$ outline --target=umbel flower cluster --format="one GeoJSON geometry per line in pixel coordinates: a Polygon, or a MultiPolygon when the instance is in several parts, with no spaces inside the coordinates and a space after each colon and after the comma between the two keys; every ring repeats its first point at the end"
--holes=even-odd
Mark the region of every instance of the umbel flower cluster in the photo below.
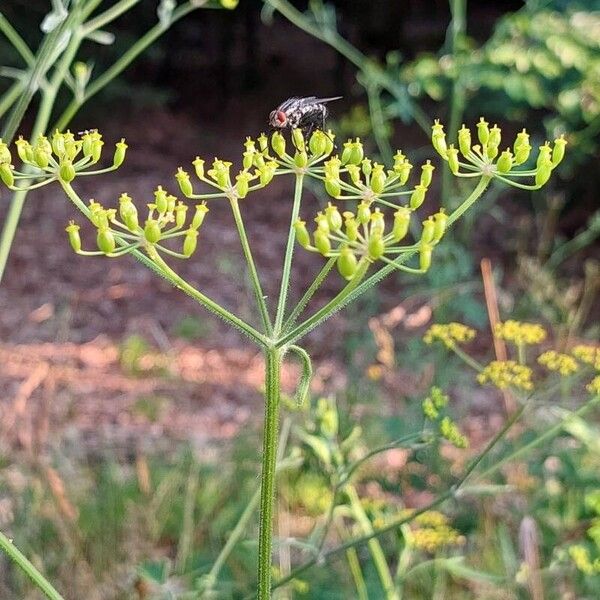
{"type": "MultiPolygon", "coordinates": [[[[429,269],[435,247],[442,239],[447,229],[471,205],[468,199],[451,215],[440,209],[414,224],[416,212],[424,205],[435,167],[428,161],[421,165],[418,176],[410,178],[414,167],[402,151],[397,151],[390,169],[366,157],[359,138],[343,143],[341,152],[336,153],[333,132],[316,131],[306,140],[300,130],[292,130],[291,142],[278,132],[245,141],[240,170],[233,171],[231,162],[215,158],[210,165],[198,156],[193,162],[193,175],[180,167],[174,177],[185,198],[200,201],[193,211],[161,187],[157,188],[144,216],[128,194],[122,194],[116,207],[105,207],[95,200],[83,204],[71,186],[76,177],[110,172],[122,165],[127,147],[124,140],[117,142],[111,166],[96,168],[101,159],[104,142],[97,130],[79,134],[55,132],[49,139],[44,136],[30,142],[21,138],[16,142],[17,153],[23,164],[20,170],[13,167],[11,151],[0,140],[0,178],[12,190],[37,188],[58,180],[73,201],[97,229],[95,250],[83,250],[78,225],[72,221],[66,228],[73,249],[80,254],[102,254],[115,258],[139,249],[151,256],[157,252],[180,258],[189,258],[196,249],[199,230],[212,200],[230,201],[242,237],[239,202],[268,185],[276,176],[290,174],[318,179],[334,200],[312,218],[312,227],[298,214],[293,215],[293,236],[303,248],[335,261],[338,271],[346,280],[361,279],[372,264],[380,262],[411,273],[423,273],[429,269]],[[195,187],[199,184],[208,189],[197,193],[195,187]],[[180,241],[180,246],[171,246],[175,237],[180,241]]],[[[535,169],[520,171],[514,169],[528,160],[531,149],[526,132],[521,132],[510,149],[499,154],[501,134],[497,125],[490,129],[483,119],[477,125],[478,144],[471,145],[471,133],[463,126],[458,135],[460,151],[467,163],[458,160],[458,150],[446,145],[443,126],[436,121],[432,129],[432,143],[455,175],[489,179],[496,177],[515,186],[514,177],[532,176],[537,188],[548,179],[550,172],[562,159],[566,142],[563,138],[556,140],[553,149],[547,144],[540,149],[535,169]]]]}
{"type": "MultiPolygon", "coordinates": [[[[526,363],[525,347],[538,345],[548,338],[546,330],[539,324],[508,320],[496,325],[494,329],[495,337],[505,340],[515,348],[518,360],[494,360],[485,365],[481,365],[463,351],[461,345],[472,341],[476,334],[475,330],[460,323],[434,324],[425,332],[424,339],[426,344],[441,343],[478,371],[477,380],[481,385],[490,384],[502,390],[509,389],[516,391],[531,392],[534,388],[534,369],[526,363]]],[[[590,370],[596,371],[596,376],[587,384],[586,389],[593,395],[600,394],[600,347],[581,344],[572,348],[568,354],[551,349],[543,352],[537,356],[536,362],[547,371],[553,372],[564,378],[573,376],[581,371],[590,370]]],[[[423,406],[425,414],[429,418],[436,405],[427,399],[423,406]]]]}

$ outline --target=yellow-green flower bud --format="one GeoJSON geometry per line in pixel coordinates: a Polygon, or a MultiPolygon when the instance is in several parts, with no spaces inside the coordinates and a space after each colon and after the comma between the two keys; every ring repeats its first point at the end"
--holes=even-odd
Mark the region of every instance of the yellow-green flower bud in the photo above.
{"type": "Polygon", "coordinates": [[[310,246],[310,236],[306,227],[306,222],[300,219],[295,221],[294,226],[295,235],[298,242],[303,248],[308,249],[310,246]]]}
{"type": "Polygon", "coordinates": [[[40,146],[36,146],[33,151],[34,155],[34,161],[37,166],[43,169],[49,166],[49,158],[50,158],[49,154],[45,149],[40,146]]]}
{"type": "Polygon", "coordinates": [[[345,219],[344,224],[346,237],[352,242],[357,240],[359,231],[358,232],[359,226],[353,214],[349,212],[344,212],[345,219]]]}
{"type": "Polygon", "coordinates": [[[358,186],[362,183],[361,180],[361,172],[360,168],[356,165],[349,164],[347,167],[348,172],[352,181],[354,185],[358,186]]]}
{"type": "Polygon", "coordinates": [[[324,163],[324,171],[326,176],[330,176],[334,178],[339,178],[340,173],[341,161],[337,156],[333,156],[328,160],[324,163]]]}
{"type": "Polygon", "coordinates": [[[111,254],[114,250],[116,245],[113,233],[107,228],[103,228],[98,230],[97,237],[97,245],[99,249],[106,254],[111,254]]]}
{"type": "Polygon", "coordinates": [[[118,168],[123,164],[128,146],[125,142],[125,140],[123,137],[118,143],[117,141],[113,161],[113,167],[118,168]]]}
{"type": "Polygon", "coordinates": [[[384,254],[385,250],[385,244],[382,236],[379,232],[374,235],[370,236],[368,243],[368,253],[369,257],[373,260],[377,260],[384,254]]]}
{"type": "Polygon", "coordinates": [[[509,148],[505,150],[505,151],[501,153],[500,157],[497,162],[497,171],[502,174],[508,173],[511,169],[513,164],[513,155],[509,148]]]}
{"type": "Polygon", "coordinates": [[[427,188],[421,185],[416,185],[411,195],[409,201],[409,205],[412,210],[416,210],[422,205],[424,201],[427,188]]]}
{"type": "MultiPolygon", "coordinates": [[[[180,189],[184,196],[189,197],[193,196],[193,187],[191,183],[189,174],[180,167],[179,167],[175,176],[180,189]]],[[[163,211],[158,210],[162,213],[163,211]]]]}
{"type": "Polygon", "coordinates": [[[219,187],[223,188],[227,188],[231,185],[230,178],[230,168],[232,163],[224,161],[217,159],[213,161],[212,169],[208,171],[208,175],[214,179],[217,183],[219,187]]]}
{"type": "Polygon", "coordinates": [[[184,203],[179,201],[174,209],[175,217],[175,223],[177,228],[182,228],[185,223],[188,207],[184,203]]]}
{"type": "Polygon", "coordinates": [[[195,229],[199,229],[203,222],[207,212],[210,211],[206,203],[196,205],[196,210],[191,224],[191,228],[195,229]]]}
{"type": "Polygon", "coordinates": [[[487,147],[486,148],[486,154],[489,159],[493,160],[498,154],[499,150],[498,146],[488,143],[487,147]]]}
{"type": "Polygon", "coordinates": [[[268,147],[268,140],[267,136],[263,133],[261,133],[261,134],[257,139],[257,143],[258,141],[260,151],[263,152],[267,151],[268,147]]]}
{"type": "Polygon", "coordinates": [[[14,185],[14,177],[10,163],[0,163],[0,178],[6,186],[11,187],[14,185]]]}
{"type": "Polygon", "coordinates": [[[295,146],[300,152],[304,151],[305,147],[304,137],[301,129],[296,128],[292,130],[292,138],[295,146]]]}
{"type": "Polygon", "coordinates": [[[329,221],[326,215],[319,211],[316,216],[314,220],[316,222],[318,230],[320,230],[328,234],[330,233],[329,221]]]}
{"type": "Polygon", "coordinates": [[[200,179],[204,179],[204,167],[205,161],[201,159],[198,155],[192,163],[195,169],[196,176],[200,179]]]}
{"type": "Polygon", "coordinates": [[[330,230],[336,232],[340,230],[343,224],[343,220],[338,208],[330,203],[329,203],[325,210],[325,213],[330,230]]]}
{"type": "Polygon", "coordinates": [[[457,175],[459,171],[459,165],[458,150],[451,144],[447,151],[448,164],[451,171],[454,175],[457,175]]]}
{"type": "Polygon", "coordinates": [[[565,148],[567,144],[567,140],[563,137],[565,136],[561,134],[560,138],[554,140],[554,146],[552,154],[552,162],[554,168],[563,160],[565,153],[565,148]]]}
{"type": "Polygon", "coordinates": [[[400,165],[396,169],[396,165],[393,170],[399,175],[399,181],[400,185],[405,185],[408,180],[412,166],[408,161],[406,161],[400,165]]]}
{"type": "Polygon", "coordinates": [[[259,170],[264,168],[266,163],[263,155],[259,153],[254,153],[253,156],[253,163],[259,170]]]}
{"type": "Polygon", "coordinates": [[[65,139],[64,135],[60,133],[56,130],[52,137],[51,144],[53,151],[58,158],[62,157],[65,152],[65,139]]]}
{"type": "Polygon", "coordinates": [[[334,198],[338,198],[341,194],[341,187],[339,179],[328,176],[326,176],[325,183],[325,187],[328,194],[334,198]]]}
{"type": "Polygon", "coordinates": [[[195,229],[191,228],[187,230],[187,231],[184,237],[183,250],[183,254],[187,259],[193,254],[197,247],[198,231],[195,229]]]}
{"type": "Polygon", "coordinates": [[[248,152],[252,153],[256,152],[255,141],[250,137],[246,137],[246,139],[244,143],[245,151],[248,152]]]}
{"type": "Polygon", "coordinates": [[[430,160],[427,160],[426,164],[422,165],[422,171],[420,180],[420,184],[427,188],[431,183],[432,179],[432,175],[435,167],[431,165],[430,160]]]}
{"type": "Polygon", "coordinates": [[[254,162],[254,158],[255,152],[249,151],[245,151],[243,154],[243,159],[242,163],[245,170],[249,169],[253,166],[254,162]]]}
{"type": "Polygon", "coordinates": [[[435,233],[435,223],[432,217],[429,217],[427,220],[423,221],[423,227],[421,237],[421,244],[428,244],[433,241],[435,233]]]}
{"type": "Polygon", "coordinates": [[[369,184],[371,189],[375,194],[379,194],[383,192],[385,188],[386,179],[386,175],[384,169],[382,165],[375,163],[372,170],[369,184]]]}
{"type": "Polygon", "coordinates": [[[17,147],[17,153],[19,157],[22,162],[26,163],[30,162],[33,158],[33,151],[29,142],[24,140],[21,135],[15,143],[17,147]]]}
{"type": "Polygon", "coordinates": [[[364,159],[363,159],[361,163],[361,167],[363,174],[367,177],[369,177],[371,173],[372,169],[372,164],[370,159],[366,158],[364,159]]]}
{"type": "Polygon", "coordinates": [[[489,132],[488,146],[492,146],[499,147],[501,140],[501,129],[495,123],[489,132]]]}
{"type": "MultiPolygon", "coordinates": [[[[297,151],[294,156],[294,163],[298,168],[302,168],[306,167],[308,162],[308,158],[307,153],[303,150],[301,151],[297,151]]],[[[293,131],[297,131],[299,130],[295,130],[293,131]]]]}
{"type": "Polygon", "coordinates": [[[326,135],[322,131],[316,130],[311,136],[309,142],[309,149],[311,153],[315,156],[320,156],[324,155],[327,148],[326,135]]]}
{"type": "Polygon", "coordinates": [[[524,128],[520,133],[517,134],[514,144],[513,149],[515,154],[517,154],[518,150],[521,146],[529,146],[529,135],[524,128]]]}
{"type": "Polygon", "coordinates": [[[443,207],[439,212],[433,215],[435,225],[434,228],[434,233],[432,243],[436,244],[440,241],[443,236],[445,232],[448,220],[448,215],[445,213],[443,207]]]}
{"type": "Polygon", "coordinates": [[[276,131],[272,134],[271,139],[271,145],[275,153],[281,158],[285,157],[286,149],[286,142],[284,137],[281,133],[276,131]]]}
{"type": "Polygon", "coordinates": [[[477,124],[478,138],[483,147],[486,145],[489,139],[489,131],[488,122],[485,121],[482,116],[477,124]]]}
{"type": "Polygon", "coordinates": [[[174,210],[176,205],[177,199],[174,195],[169,194],[167,197],[167,213],[173,213],[174,210]]]}
{"type": "Polygon", "coordinates": [[[330,252],[331,248],[331,244],[327,233],[321,229],[317,229],[314,233],[314,244],[317,249],[321,254],[325,256],[330,252]]]}
{"type": "Polygon", "coordinates": [[[133,232],[137,231],[139,225],[138,220],[138,212],[129,195],[124,193],[119,198],[119,215],[129,230],[133,232]]]}
{"type": "Polygon", "coordinates": [[[536,167],[551,162],[552,152],[550,146],[547,141],[543,146],[540,146],[539,151],[540,149],[537,159],[536,163],[536,167]]]}
{"type": "Polygon", "coordinates": [[[59,176],[62,181],[69,183],[74,179],[76,174],[75,169],[71,161],[67,159],[63,159],[60,164],[59,169],[59,176]]]}
{"type": "Polygon", "coordinates": [[[158,221],[154,219],[148,219],[145,224],[144,231],[144,236],[147,241],[154,244],[161,240],[162,234],[158,221]]]}
{"type": "Polygon", "coordinates": [[[526,143],[525,145],[521,145],[516,149],[514,159],[514,165],[520,165],[526,162],[529,158],[532,147],[526,143]]]}
{"type": "Polygon", "coordinates": [[[358,262],[355,255],[350,248],[344,246],[341,250],[336,263],[339,272],[346,280],[350,280],[356,273],[358,262]]]}
{"type": "Polygon", "coordinates": [[[446,158],[447,145],[446,144],[446,138],[443,127],[436,118],[432,127],[432,144],[435,150],[444,158],[446,158]]]}
{"type": "Polygon", "coordinates": [[[432,255],[432,247],[430,244],[426,244],[422,243],[419,248],[419,254],[420,270],[426,271],[430,268],[432,255]]]}
{"type": "Polygon", "coordinates": [[[81,137],[82,143],[82,151],[85,158],[90,157],[92,153],[92,146],[93,138],[90,133],[86,133],[81,137]]]}
{"type": "Polygon", "coordinates": [[[369,222],[371,216],[370,203],[363,200],[359,204],[357,208],[357,212],[356,219],[359,224],[365,224],[369,222]]]}
{"type": "Polygon", "coordinates": [[[98,162],[101,158],[102,148],[104,144],[103,140],[98,139],[94,139],[92,143],[92,154],[91,154],[93,163],[94,162],[98,162]]]}
{"type": "Polygon", "coordinates": [[[383,236],[385,228],[385,223],[384,216],[381,212],[378,206],[371,215],[370,220],[370,232],[371,236],[375,235],[379,235],[383,236]]]}
{"type": "Polygon", "coordinates": [[[80,252],[81,248],[81,241],[79,231],[80,227],[73,222],[75,221],[69,221],[69,223],[65,230],[68,234],[70,244],[72,248],[76,253],[80,252]]]}
{"type": "Polygon", "coordinates": [[[0,163],[9,163],[9,165],[12,161],[12,157],[9,149],[7,145],[0,139],[0,163]]]}
{"type": "Polygon", "coordinates": [[[551,160],[546,161],[538,165],[535,177],[535,182],[536,186],[541,186],[545,184],[550,178],[553,166],[551,160]]]}
{"type": "Polygon", "coordinates": [[[460,151],[462,155],[467,159],[471,149],[471,133],[469,129],[463,124],[461,128],[458,132],[458,142],[460,151]]]}
{"type": "Polygon", "coordinates": [[[400,207],[394,214],[394,219],[392,231],[392,237],[394,242],[396,243],[402,240],[407,235],[409,228],[411,212],[407,207],[400,207]]]}
{"type": "Polygon", "coordinates": [[[166,191],[161,187],[163,186],[158,186],[154,193],[154,197],[155,199],[154,203],[159,214],[165,214],[168,210],[168,195],[166,191]]]}
{"type": "Polygon", "coordinates": [[[241,200],[247,196],[249,189],[249,182],[251,178],[250,174],[246,172],[240,172],[236,177],[236,183],[235,187],[237,195],[241,200]]]}
{"type": "Polygon", "coordinates": [[[239,0],[220,0],[220,3],[222,7],[228,10],[232,10],[236,8],[239,2],[239,0]]]}
{"type": "Polygon", "coordinates": [[[259,170],[259,180],[261,185],[264,186],[268,185],[272,180],[275,174],[277,165],[273,162],[268,162],[263,168],[259,170]]]}

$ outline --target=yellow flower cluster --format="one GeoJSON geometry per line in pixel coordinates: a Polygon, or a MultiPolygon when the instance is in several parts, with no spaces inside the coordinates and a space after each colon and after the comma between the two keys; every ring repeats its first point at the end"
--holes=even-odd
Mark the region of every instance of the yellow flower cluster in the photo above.
{"type": "Polygon", "coordinates": [[[449,442],[456,447],[463,449],[468,447],[469,445],[468,439],[461,433],[456,423],[446,416],[441,421],[439,425],[440,434],[449,442]]]}
{"type": "Polygon", "coordinates": [[[449,348],[453,348],[457,343],[463,343],[471,341],[475,336],[476,332],[472,328],[460,323],[453,322],[446,324],[434,324],[428,329],[423,338],[426,344],[430,344],[435,341],[439,341],[449,348]]]}
{"type": "Polygon", "coordinates": [[[597,347],[589,345],[578,345],[573,348],[572,353],[576,358],[583,362],[592,366],[597,370],[600,370],[600,347],[597,347]]]}
{"type": "Polygon", "coordinates": [[[586,387],[586,388],[591,394],[596,395],[600,395],[600,375],[597,375],[586,387]]]}
{"type": "Polygon", "coordinates": [[[481,384],[489,383],[503,390],[510,386],[527,391],[533,390],[532,375],[532,370],[528,367],[511,360],[505,361],[493,361],[487,365],[477,377],[478,382],[481,384]]]}
{"type": "Polygon", "coordinates": [[[549,370],[558,372],[563,376],[568,376],[574,373],[578,370],[578,365],[574,358],[566,354],[561,353],[551,350],[544,353],[538,357],[538,362],[549,370]]]}
{"type": "MultiPolygon", "coordinates": [[[[465,537],[460,534],[457,530],[450,526],[448,518],[444,514],[437,511],[427,511],[414,518],[411,529],[406,535],[407,544],[416,549],[420,549],[430,553],[434,553],[441,548],[453,545],[462,545],[466,542],[465,537]]],[[[400,512],[399,517],[408,517],[415,512],[413,509],[405,509],[400,512]]]]}
{"type": "Polygon", "coordinates": [[[513,343],[517,345],[526,345],[537,344],[543,341],[546,337],[546,331],[539,324],[531,323],[526,323],[513,320],[509,320],[504,323],[497,323],[494,329],[494,335],[499,338],[513,343]]]}
{"type": "Polygon", "coordinates": [[[584,547],[580,545],[574,545],[569,548],[569,554],[578,569],[586,575],[592,575],[600,573],[600,559],[596,558],[593,562],[590,558],[588,550],[584,547]]]}

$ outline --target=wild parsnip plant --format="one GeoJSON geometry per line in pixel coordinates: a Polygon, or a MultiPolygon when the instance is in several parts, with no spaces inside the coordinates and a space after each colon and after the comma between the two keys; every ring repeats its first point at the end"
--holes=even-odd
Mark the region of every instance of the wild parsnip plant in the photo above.
{"type": "MultiPolygon", "coordinates": [[[[411,226],[424,206],[435,168],[428,160],[417,170],[400,150],[387,167],[364,156],[363,144],[357,139],[344,142],[337,154],[332,132],[315,131],[308,140],[296,129],[288,142],[280,133],[245,140],[239,171],[230,162],[216,158],[209,166],[198,156],[193,162],[193,173],[180,168],[174,176],[184,197],[195,202],[192,208],[159,186],[151,197],[138,204],[125,192],[112,207],[91,199],[86,203],[74,188],[78,178],[114,171],[124,162],[127,146],[124,140],[117,142],[110,165],[102,168],[103,138],[94,130],[77,136],[68,131],[16,142],[16,153],[24,166],[14,167],[13,153],[6,144],[0,144],[0,178],[10,190],[21,193],[56,182],[97,232],[94,242],[82,242],[78,223],[71,221],[65,229],[75,253],[116,258],[130,254],[242,333],[265,353],[265,409],[261,483],[257,597],[264,600],[271,597],[272,534],[282,361],[290,354],[300,359],[303,369],[297,393],[299,403],[307,394],[312,369],[309,354],[298,343],[316,327],[397,269],[417,276],[429,270],[437,247],[453,224],[476,203],[493,179],[518,187],[540,189],[563,158],[565,143],[562,138],[540,147],[535,168],[522,168],[532,150],[525,130],[503,151],[500,129],[481,119],[473,135],[465,126],[458,132],[459,148],[447,144],[442,125],[436,121],[432,135],[432,145],[456,177],[476,178],[476,186],[452,213],[430,209],[412,238],[411,226]],[[202,244],[201,231],[210,221],[210,205],[215,202],[229,203],[254,292],[259,324],[250,323],[224,307],[182,278],[173,267],[173,259],[190,259],[202,244]],[[245,203],[260,201],[260,193],[275,177],[292,177],[294,188],[277,306],[268,306],[246,231],[242,209],[245,203]],[[321,255],[326,263],[296,304],[289,303],[293,259],[296,241],[305,250],[321,255]],[[314,216],[301,214],[304,186],[308,177],[322,184],[333,200],[314,216]],[[335,266],[344,284],[335,296],[308,316],[304,316],[306,306],[335,266]]],[[[373,539],[381,532],[372,530],[344,547],[373,539]]],[[[423,512],[415,511],[398,524],[408,522],[423,512]]],[[[391,523],[380,531],[399,525],[391,523]]],[[[447,438],[453,435],[446,425],[447,438]]]]}

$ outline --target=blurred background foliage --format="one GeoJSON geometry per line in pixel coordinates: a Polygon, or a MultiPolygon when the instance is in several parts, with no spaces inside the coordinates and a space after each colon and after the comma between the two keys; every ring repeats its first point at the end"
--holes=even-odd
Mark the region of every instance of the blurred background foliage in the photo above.
{"type": "MultiPolygon", "coordinates": [[[[331,123],[341,136],[361,136],[385,159],[399,146],[413,159],[423,158],[432,118],[445,118],[450,132],[484,114],[507,129],[526,125],[540,144],[565,132],[570,147],[554,188],[537,196],[494,188],[469,220],[440,249],[440,262],[419,285],[401,278],[351,308],[334,359],[346,369],[343,382],[332,394],[286,416],[290,469],[282,476],[278,542],[279,574],[288,572],[293,558],[313,553],[340,472],[365,452],[424,429],[420,403],[429,384],[438,384],[451,393],[450,413],[475,446],[492,433],[504,417],[501,394],[483,394],[455,358],[425,346],[416,332],[432,319],[486,326],[489,316],[482,294],[479,259],[491,257],[498,285],[501,315],[545,322],[558,349],[582,338],[598,340],[598,237],[600,233],[598,147],[600,140],[600,2],[596,0],[502,0],[491,4],[461,0],[423,2],[242,0],[235,11],[196,11],[181,21],[95,98],[75,119],[74,129],[96,126],[117,132],[128,124],[132,146],[146,133],[144,118],[168,115],[162,127],[174,138],[182,122],[197,127],[203,143],[227,149],[264,129],[267,114],[280,100],[293,95],[344,95],[331,123]]],[[[142,436],[121,446],[86,444],[74,435],[54,440],[39,454],[28,452],[20,443],[0,445],[0,527],[11,531],[22,549],[70,599],[243,598],[253,588],[256,514],[244,515],[257,484],[256,427],[242,427],[234,439],[205,445],[166,439],[164,447],[149,447],[142,436]],[[242,516],[247,526],[225,562],[215,571],[215,560],[242,516]]],[[[382,541],[382,551],[401,576],[406,598],[595,599],[600,585],[599,489],[600,433],[594,419],[578,419],[553,440],[506,467],[490,486],[444,508],[446,515],[431,518],[451,543],[419,546],[413,540],[432,538],[404,528],[382,541]]],[[[369,522],[357,518],[351,495],[345,494],[335,521],[338,542],[426,501],[432,489],[445,489],[469,456],[438,441],[385,453],[386,460],[363,466],[352,483],[369,522]]],[[[339,555],[329,566],[317,566],[279,593],[279,598],[380,598],[378,571],[366,549],[339,555]]],[[[157,21],[157,2],[145,2],[115,22],[101,42],[83,46],[81,58],[97,73],[105,70],[157,21]]],[[[119,332],[117,362],[122,373],[139,381],[153,376],[171,384],[170,352],[141,335],[119,332]]],[[[565,414],[556,404],[574,406],[580,396],[565,388],[537,409],[500,451],[507,454],[546,430],[549,418],[565,414]]],[[[1,11],[34,49],[41,38],[40,25],[50,6],[44,0],[3,0],[1,11]]],[[[187,314],[170,327],[173,337],[208,346],[218,335],[211,322],[187,314]]],[[[146,392],[132,402],[132,415],[152,427],[179,399],[146,392]]],[[[38,598],[25,579],[2,558],[0,562],[0,597],[15,600],[38,598]]],[[[20,62],[11,47],[0,35],[0,94],[9,88],[20,62]]],[[[459,193],[438,169],[440,203],[450,205],[459,193]]],[[[198,141],[176,141],[173,162],[197,152],[198,141]]],[[[224,258],[220,271],[231,276],[238,269],[224,258]]],[[[164,144],[154,138],[147,147],[165,153],[164,144]]],[[[489,350],[490,340],[476,343],[475,353],[489,350]]],[[[60,93],[58,104],[68,103],[67,93],[60,93]]],[[[28,114],[22,130],[32,127],[28,114]]]]}

